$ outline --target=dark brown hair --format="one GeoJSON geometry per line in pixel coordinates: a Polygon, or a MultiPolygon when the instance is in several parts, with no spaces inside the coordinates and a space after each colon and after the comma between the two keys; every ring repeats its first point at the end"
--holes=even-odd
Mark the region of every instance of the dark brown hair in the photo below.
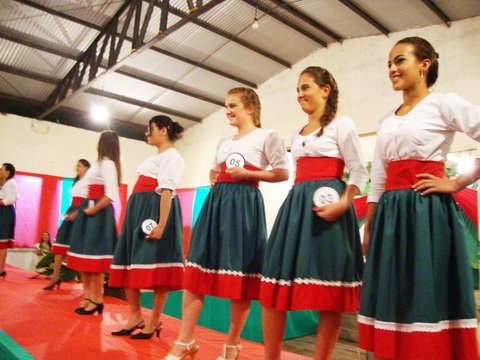
{"type": "Polygon", "coordinates": [[[3,163],[2,166],[5,167],[5,170],[9,171],[9,175],[7,179],[8,180],[14,177],[16,171],[14,166],[10,163],[3,163]]]}
{"type": "Polygon", "coordinates": [[[159,129],[166,128],[170,141],[174,141],[180,138],[182,133],[183,133],[184,129],[178,122],[173,122],[171,118],[167,116],[163,115],[159,115],[154,117],[150,119],[149,124],[150,126],[153,122],[157,127],[159,129]]]}
{"type": "Polygon", "coordinates": [[[104,157],[108,158],[114,162],[117,170],[117,181],[120,186],[121,180],[120,150],[119,138],[116,132],[112,131],[105,131],[102,132],[99,140],[97,149],[98,155],[97,161],[101,162],[104,157]]]}
{"type": "Polygon", "coordinates": [[[336,115],[338,107],[338,103],[339,93],[338,87],[334,78],[327,70],[321,67],[317,66],[308,67],[302,71],[300,75],[307,74],[311,75],[318,86],[321,87],[328,85],[330,86],[330,92],[326,102],[325,109],[323,114],[320,119],[320,123],[322,127],[317,136],[319,137],[323,135],[324,128],[330,124],[334,119],[336,115]]]}
{"type": "Polygon", "coordinates": [[[422,38],[418,37],[408,37],[398,41],[395,45],[402,44],[410,44],[415,47],[414,54],[416,58],[420,61],[427,59],[431,60],[431,64],[427,72],[427,87],[434,85],[438,77],[439,68],[439,64],[438,60],[439,56],[431,44],[426,40],[422,38]]]}

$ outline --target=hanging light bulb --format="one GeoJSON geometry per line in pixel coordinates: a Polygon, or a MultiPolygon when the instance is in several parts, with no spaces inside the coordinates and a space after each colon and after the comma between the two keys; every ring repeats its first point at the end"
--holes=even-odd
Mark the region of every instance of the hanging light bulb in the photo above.
{"type": "Polygon", "coordinates": [[[258,19],[255,17],[253,22],[251,26],[254,30],[258,29],[259,25],[258,23],[258,19]]]}
{"type": "Polygon", "coordinates": [[[259,27],[257,15],[258,11],[258,0],[257,1],[257,5],[255,9],[254,19],[252,25],[251,24],[252,29],[256,30],[259,27]]]}

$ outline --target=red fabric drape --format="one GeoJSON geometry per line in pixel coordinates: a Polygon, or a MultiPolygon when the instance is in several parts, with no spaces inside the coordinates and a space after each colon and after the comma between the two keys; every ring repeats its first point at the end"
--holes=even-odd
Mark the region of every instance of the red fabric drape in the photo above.
{"type": "Polygon", "coordinates": [[[467,188],[455,194],[454,193],[454,197],[457,202],[459,206],[465,213],[472,222],[478,227],[478,190],[467,188]]]}

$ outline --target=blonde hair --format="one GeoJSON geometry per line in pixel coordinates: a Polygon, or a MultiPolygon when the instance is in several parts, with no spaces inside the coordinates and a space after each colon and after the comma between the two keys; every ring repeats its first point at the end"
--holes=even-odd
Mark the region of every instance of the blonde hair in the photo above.
{"type": "Polygon", "coordinates": [[[236,94],[240,95],[240,99],[245,108],[253,107],[253,112],[252,117],[254,121],[254,125],[258,128],[261,128],[261,123],[260,119],[261,111],[261,105],[260,100],[256,92],[252,89],[244,87],[238,87],[229,90],[227,95],[236,94]]]}

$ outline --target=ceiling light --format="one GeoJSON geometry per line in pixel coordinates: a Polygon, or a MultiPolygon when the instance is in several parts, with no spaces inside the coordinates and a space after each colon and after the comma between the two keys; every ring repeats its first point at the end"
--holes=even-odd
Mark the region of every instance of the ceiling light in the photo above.
{"type": "Polygon", "coordinates": [[[253,22],[251,26],[254,30],[258,29],[259,25],[258,23],[258,19],[255,17],[253,22]]]}
{"type": "Polygon", "coordinates": [[[93,120],[100,123],[105,123],[108,121],[109,117],[109,113],[108,109],[104,106],[95,105],[97,106],[93,106],[90,112],[90,114],[93,120]]]}

